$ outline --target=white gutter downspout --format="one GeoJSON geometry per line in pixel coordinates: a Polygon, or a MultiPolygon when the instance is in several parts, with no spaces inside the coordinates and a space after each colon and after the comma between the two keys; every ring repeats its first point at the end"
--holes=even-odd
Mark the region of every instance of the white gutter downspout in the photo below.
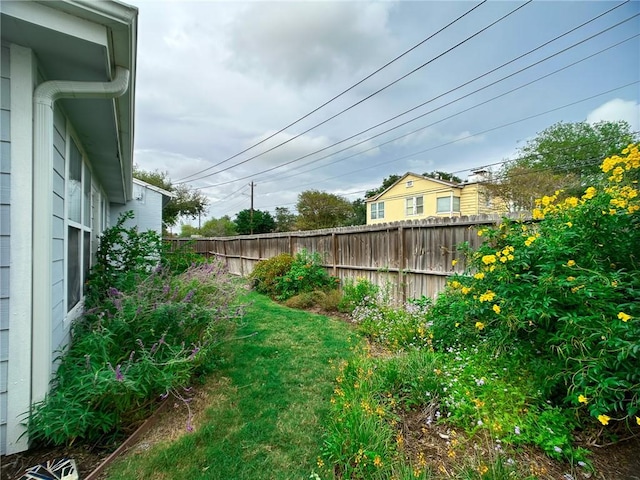
{"type": "Polygon", "coordinates": [[[32,312],[31,399],[32,404],[43,400],[48,390],[52,369],[52,282],[53,174],[53,132],[54,104],[56,100],[63,98],[99,98],[108,99],[120,97],[128,90],[130,71],[116,66],[116,75],[112,82],[47,81],[37,86],[34,93],[33,180],[33,233],[32,298],[33,308],[32,312]]]}

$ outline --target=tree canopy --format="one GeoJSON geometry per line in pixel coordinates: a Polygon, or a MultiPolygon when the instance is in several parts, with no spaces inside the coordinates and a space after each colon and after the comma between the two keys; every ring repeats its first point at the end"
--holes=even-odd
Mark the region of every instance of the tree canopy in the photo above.
{"type": "Polygon", "coordinates": [[[276,223],[274,219],[268,211],[254,210],[252,215],[250,209],[246,209],[239,212],[234,220],[236,228],[237,234],[241,235],[254,234],[269,233],[274,231],[276,227],[276,223]]]}
{"type": "Polygon", "coordinates": [[[297,204],[298,218],[296,224],[299,230],[310,230],[335,227],[348,225],[349,221],[353,214],[353,208],[351,202],[340,196],[326,192],[315,190],[308,190],[299,194],[297,204]]]}
{"type": "Polygon", "coordinates": [[[209,202],[207,197],[199,191],[192,188],[184,184],[174,186],[171,181],[167,172],[157,170],[151,171],[147,171],[140,169],[136,166],[133,173],[134,177],[145,182],[173,193],[174,197],[164,206],[162,214],[163,225],[166,228],[176,225],[181,216],[194,219],[205,213],[209,202]]]}
{"type": "Polygon", "coordinates": [[[276,207],[275,214],[276,232],[285,232],[294,230],[297,216],[293,213],[286,207],[276,207]]]}
{"type": "Polygon", "coordinates": [[[617,153],[635,140],[628,123],[623,121],[610,122],[606,121],[593,124],[585,122],[568,123],[562,122],[552,125],[527,142],[519,151],[517,159],[504,165],[497,176],[497,180],[487,185],[491,193],[507,201],[513,210],[529,210],[533,208],[535,199],[552,193],[556,190],[564,190],[567,195],[580,195],[586,186],[603,179],[599,167],[603,159],[617,153]]]}

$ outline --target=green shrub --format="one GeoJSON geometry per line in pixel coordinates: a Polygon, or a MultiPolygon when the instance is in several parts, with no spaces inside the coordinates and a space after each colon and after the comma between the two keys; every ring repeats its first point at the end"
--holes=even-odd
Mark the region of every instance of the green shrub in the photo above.
{"type": "Polygon", "coordinates": [[[164,268],[175,274],[182,273],[192,266],[206,263],[207,259],[202,255],[195,252],[194,249],[195,241],[191,241],[184,243],[178,248],[173,250],[170,243],[165,243],[163,246],[161,261],[164,268]]]}
{"type": "Polygon", "coordinates": [[[276,278],[275,289],[278,300],[285,300],[295,295],[316,290],[329,290],[337,288],[340,279],[330,276],[322,265],[322,259],[318,253],[311,254],[304,250],[296,255],[288,271],[283,275],[276,278]]]}
{"type": "Polygon", "coordinates": [[[342,293],[343,297],[338,306],[339,310],[343,312],[352,313],[357,306],[364,305],[370,305],[375,303],[380,288],[365,278],[358,278],[356,282],[350,279],[347,279],[342,287],[342,293]]]}
{"type": "Polygon", "coordinates": [[[123,223],[128,219],[132,219],[134,215],[131,210],[120,215],[115,225],[104,231],[100,239],[96,255],[96,264],[92,269],[85,285],[85,308],[91,308],[96,306],[106,299],[109,288],[114,288],[124,292],[130,292],[134,290],[139,280],[147,276],[159,264],[161,251],[161,240],[157,233],[153,231],[138,232],[137,227],[125,228],[123,223]]]}
{"type": "Polygon", "coordinates": [[[293,264],[293,257],[288,254],[284,253],[266,260],[260,260],[256,265],[249,277],[253,282],[254,288],[259,292],[268,295],[274,299],[277,294],[276,288],[278,277],[281,277],[287,273],[293,264]]]}
{"type": "Polygon", "coordinates": [[[468,252],[468,271],[451,279],[445,292],[441,294],[430,316],[434,323],[435,345],[443,348],[483,340],[488,347],[500,352],[515,344],[524,343],[532,346],[533,355],[546,360],[545,375],[538,386],[549,393],[548,399],[556,406],[573,406],[583,425],[588,414],[603,425],[615,422],[637,423],[640,410],[640,351],[640,270],[640,196],[635,178],[640,167],[640,154],[637,147],[631,146],[622,154],[605,160],[601,168],[611,176],[602,185],[587,188],[583,196],[563,198],[562,191],[540,199],[534,213],[536,224],[505,221],[497,228],[484,229],[478,233],[487,239],[476,252],[468,252]]]}
{"type": "MultiPolygon", "coordinates": [[[[132,240],[120,223],[109,233],[92,276],[92,289],[105,285],[105,292],[96,292],[94,298],[101,299],[101,303],[93,306],[73,325],[71,346],[59,358],[60,362],[50,392],[43,401],[33,406],[28,423],[29,438],[34,442],[58,445],[70,443],[78,439],[90,442],[104,441],[104,435],[116,434],[119,429],[146,417],[149,408],[159,397],[186,387],[196,373],[207,370],[214,359],[217,346],[234,328],[233,320],[242,312],[235,303],[238,288],[221,264],[216,262],[194,265],[177,276],[158,266],[143,278],[147,265],[143,260],[136,264],[123,250],[116,238],[124,238],[128,246],[132,240]],[[125,270],[124,265],[133,265],[136,276],[125,270]],[[134,288],[127,282],[137,280],[134,288]],[[128,287],[122,291],[113,285],[128,287]]],[[[136,248],[142,259],[153,258],[156,242],[141,243],[136,248]]]]}

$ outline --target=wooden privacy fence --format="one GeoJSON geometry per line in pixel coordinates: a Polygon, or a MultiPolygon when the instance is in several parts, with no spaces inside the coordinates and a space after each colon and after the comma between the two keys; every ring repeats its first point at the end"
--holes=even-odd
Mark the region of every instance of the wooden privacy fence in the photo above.
{"type": "Polygon", "coordinates": [[[364,278],[382,287],[390,287],[392,296],[397,300],[419,297],[423,295],[433,298],[444,288],[447,277],[456,272],[462,272],[465,267],[464,257],[457,247],[467,241],[472,248],[478,247],[483,239],[477,236],[477,228],[501,222],[501,217],[493,215],[480,215],[465,217],[441,218],[429,218],[424,220],[318,230],[226,237],[187,239],[166,238],[173,250],[191,244],[194,251],[208,257],[216,257],[224,261],[231,273],[243,276],[249,275],[258,261],[271,258],[282,253],[295,254],[303,250],[313,253],[319,253],[328,272],[342,280],[364,278]],[[453,267],[452,260],[459,260],[453,267]]]}

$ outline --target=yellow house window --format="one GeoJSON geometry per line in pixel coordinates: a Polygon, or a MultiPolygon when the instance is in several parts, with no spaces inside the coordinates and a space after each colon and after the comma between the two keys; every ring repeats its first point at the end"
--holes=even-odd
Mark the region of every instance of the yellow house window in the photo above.
{"type": "Polygon", "coordinates": [[[418,215],[423,214],[424,207],[423,204],[423,196],[417,197],[411,197],[406,199],[406,216],[418,215]]]}
{"type": "Polygon", "coordinates": [[[379,202],[377,203],[372,203],[371,206],[371,218],[372,220],[377,219],[383,219],[384,217],[384,202],[379,202]]]}
{"type": "Polygon", "coordinates": [[[437,213],[447,213],[456,212],[456,213],[460,212],[460,197],[446,196],[448,197],[437,197],[437,213]]]}

